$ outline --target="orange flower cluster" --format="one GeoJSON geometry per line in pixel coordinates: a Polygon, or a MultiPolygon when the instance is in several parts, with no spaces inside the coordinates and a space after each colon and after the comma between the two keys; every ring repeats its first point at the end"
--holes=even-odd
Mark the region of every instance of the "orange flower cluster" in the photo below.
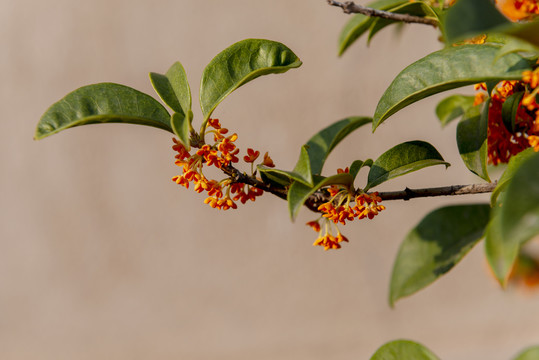
{"type": "MultiPolygon", "coordinates": [[[[199,193],[206,191],[208,196],[204,202],[214,208],[225,210],[238,208],[235,202],[239,200],[243,205],[249,200],[253,201],[263,194],[263,190],[251,186],[243,183],[235,183],[229,178],[219,181],[207,178],[203,173],[203,166],[214,166],[220,169],[238,161],[239,150],[234,143],[238,138],[237,134],[226,136],[228,129],[221,127],[218,119],[209,119],[208,124],[213,129],[207,132],[214,135],[214,145],[203,144],[194,154],[190,154],[182,143],[173,138],[174,144],[172,148],[177,152],[175,164],[182,168],[183,173],[172,178],[177,184],[189,188],[191,181],[194,185],[194,190],[199,193]]],[[[244,160],[249,163],[254,163],[260,153],[249,148],[244,160]]],[[[265,153],[263,164],[267,166],[274,166],[271,158],[265,153]]]]}
{"type": "Polygon", "coordinates": [[[497,0],[496,3],[501,12],[512,21],[527,20],[539,15],[539,4],[537,0],[497,0]]]}
{"type": "MultiPolygon", "coordinates": [[[[539,68],[533,71],[528,71],[523,73],[523,79],[520,81],[503,81],[493,90],[488,115],[488,136],[487,140],[488,148],[488,160],[490,164],[497,165],[500,163],[507,163],[511,157],[531,146],[534,146],[535,151],[539,151],[539,106],[536,102],[536,96],[539,89],[539,68]],[[504,103],[510,96],[519,92],[523,92],[523,97],[518,107],[514,121],[514,128],[507,126],[502,117],[502,111],[504,103]]],[[[475,103],[476,105],[484,101],[488,97],[483,92],[476,95],[475,103]]],[[[486,90],[485,84],[477,84],[476,89],[486,90]]]]}
{"type": "MultiPolygon", "coordinates": [[[[370,194],[365,193],[355,196],[355,205],[351,206],[350,203],[353,197],[348,189],[341,186],[333,185],[327,189],[332,198],[332,200],[319,206],[318,210],[322,213],[322,217],[318,220],[309,222],[305,224],[311,227],[320,234],[313,244],[313,246],[323,246],[325,250],[334,249],[339,249],[341,241],[348,242],[348,239],[341,234],[337,226],[338,223],[345,225],[347,221],[352,221],[356,218],[361,219],[367,218],[372,219],[381,211],[386,208],[378,203],[382,201],[377,192],[370,194]],[[337,229],[337,235],[333,236],[329,230],[332,225],[337,229]],[[321,231],[320,220],[325,222],[324,231],[321,231]]],[[[339,169],[338,173],[348,172],[348,169],[343,170],[339,169]]]]}

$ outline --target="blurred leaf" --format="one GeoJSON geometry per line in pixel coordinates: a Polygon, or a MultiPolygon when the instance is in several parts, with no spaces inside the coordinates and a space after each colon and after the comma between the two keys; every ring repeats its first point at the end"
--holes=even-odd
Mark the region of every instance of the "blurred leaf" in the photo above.
{"type": "Polygon", "coordinates": [[[352,163],[349,169],[349,172],[352,176],[354,180],[361,169],[361,168],[366,167],[372,167],[373,163],[373,159],[368,159],[365,161],[357,160],[352,163]]]}
{"type": "Polygon", "coordinates": [[[507,36],[505,40],[503,45],[498,52],[496,58],[496,62],[500,58],[508,54],[515,53],[519,53],[532,54],[536,56],[539,51],[539,48],[531,44],[526,41],[511,37],[507,36]]]}
{"type": "Polygon", "coordinates": [[[421,141],[410,141],[398,145],[383,153],[373,164],[368,175],[368,183],[364,190],[369,189],[393,178],[430,166],[444,164],[447,168],[450,164],[446,162],[435,148],[431,144],[421,141]]]}
{"type": "Polygon", "coordinates": [[[234,90],[246,83],[262,75],[283,73],[293,68],[299,67],[302,63],[298,57],[287,47],[280,43],[268,40],[258,39],[246,39],[232,45],[214,57],[204,70],[202,76],[200,92],[200,101],[205,123],[219,103],[234,90]]]}
{"type": "MultiPolygon", "coordinates": [[[[409,3],[404,3],[391,9],[392,13],[402,14],[406,14],[414,16],[423,17],[429,17],[438,20],[436,12],[428,5],[422,2],[407,2],[409,3]]],[[[367,43],[370,44],[370,42],[376,33],[377,33],[384,28],[395,23],[402,24],[402,22],[388,19],[380,18],[374,18],[369,33],[367,43]]]]}
{"type": "Polygon", "coordinates": [[[473,37],[479,34],[483,34],[501,25],[505,25],[510,24],[509,20],[502,15],[490,0],[460,0],[447,10],[445,14],[445,18],[442,23],[444,28],[445,38],[447,44],[452,44],[458,41],[473,37]]]}
{"type": "Polygon", "coordinates": [[[516,92],[511,95],[503,102],[502,107],[502,119],[503,123],[508,131],[512,133],[515,131],[515,122],[520,103],[524,95],[524,91],[516,92]]]}
{"type": "Polygon", "coordinates": [[[508,26],[503,27],[499,30],[507,34],[525,41],[539,48],[539,20],[535,20],[530,22],[526,22],[517,24],[512,24],[508,26]]]}
{"type": "MultiPolygon", "coordinates": [[[[343,28],[340,34],[338,44],[339,42],[339,49],[338,53],[340,57],[350,45],[351,45],[370,28],[375,19],[361,14],[356,14],[349,20],[343,28]]],[[[408,2],[408,0],[380,0],[369,3],[365,6],[380,10],[389,10],[397,6],[408,2]]]]}
{"type": "Polygon", "coordinates": [[[308,154],[312,173],[316,175],[320,175],[324,164],[329,154],[343,139],[355,130],[364,125],[371,122],[373,119],[366,117],[350,117],[342,120],[338,121],[323,129],[310,138],[305,145],[308,154]]]}
{"type": "Polygon", "coordinates": [[[172,110],[185,116],[191,109],[191,94],[185,71],[180,62],[175,62],[169,69],[165,75],[151,72],[149,76],[152,84],[154,88],[160,97],[172,110]]]}
{"type": "MultiPolygon", "coordinates": [[[[172,129],[188,152],[190,149],[190,117],[186,117],[183,113],[173,113],[171,120],[172,129]]],[[[188,112],[192,114],[191,110],[188,112]]]]}
{"type": "Polygon", "coordinates": [[[173,132],[170,123],[170,116],[166,109],[156,100],[148,95],[126,86],[112,83],[100,83],[82,87],[70,93],[50,107],[41,118],[36,128],[35,139],[41,139],[68,128],[83,125],[101,123],[126,123],[150,126],[173,132]]]}
{"type": "Polygon", "coordinates": [[[457,143],[460,155],[468,169],[486,181],[490,182],[487,170],[487,136],[489,100],[485,103],[468,109],[458,124],[456,133],[457,143]]]}
{"type": "Polygon", "coordinates": [[[516,171],[506,190],[505,201],[503,202],[500,214],[501,228],[501,235],[505,238],[509,238],[521,244],[524,243],[539,233],[539,153],[535,153],[523,162],[516,171]]]}
{"type": "Polygon", "coordinates": [[[507,166],[504,172],[498,181],[496,188],[493,191],[491,197],[491,207],[495,204],[500,192],[504,191],[511,180],[513,178],[514,174],[524,161],[531,157],[535,153],[533,148],[529,148],[511,157],[507,166]]]}
{"type": "Polygon", "coordinates": [[[539,359],[539,346],[535,346],[527,349],[520,353],[514,360],[535,360],[539,359]]]}
{"type": "Polygon", "coordinates": [[[385,344],[377,350],[375,354],[369,360],[439,360],[439,358],[428,349],[420,344],[418,343],[406,340],[396,340],[385,344]]]}
{"type": "Polygon", "coordinates": [[[485,252],[487,260],[496,278],[502,287],[505,287],[513,265],[518,255],[521,244],[513,238],[507,238],[502,236],[501,228],[500,213],[503,202],[504,192],[498,198],[491,211],[491,219],[487,227],[485,234],[485,252]]]}
{"type": "Polygon", "coordinates": [[[353,177],[348,173],[341,173],[326,178],[321,176],[313,175],[313,186],[308,186],[297,181],[293,182],[288,193],[288,206],[291,219],[294,221],[301,208],[310,195],[314,193],[319,189],[325,186],[336,184],[348,186],[352,185],[353,181],[353,177]]]}
{"type": "Polygon", "coordinates": [[[392,307],[396,300],[414,293],[430,284],[455,266],[481,238],[489,219],[489,206],[484,204],[449,206],[437,209],[427,215],[406,237],[400,247],[393,269],[390,285],[390,293],[389,302],[392,307]]]}
{"type": "Polygon", "coordinates": [[[510,54],[493,63],[499,47],[491,45],[461,45],[463,46],[450,47],[430,54],[407,67],[396,77],[380,99],[376,109],[373,121],[373,131],[377,128],[383,121],[396,112],[405,107],[428,96],[455,88],[482,82],[521,79],[523,70],[530,70],[529,62],[517,54],[510,54]]]}
{"type": "Polygon", "coordinates": [[[440,121],[443,127],[450,123],[452,120],[456,119],[464,114],[468,109],[472,107],[475,100],[475,96],[453,95],[446,98],[439,102],[436,108],[436,114],[440,121]]]}

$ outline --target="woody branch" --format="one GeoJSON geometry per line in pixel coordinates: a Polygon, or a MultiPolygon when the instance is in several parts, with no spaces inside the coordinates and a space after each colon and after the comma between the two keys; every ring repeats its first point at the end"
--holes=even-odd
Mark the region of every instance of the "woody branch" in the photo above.
{"type": "Polygon", "coordinates": [[[331,0],[327,0],[328,4],[334,6],[342,8],[344,13],[349,14],[353,13],[362,14],[371,17],[376,17],[408,23],[415,23],[429,25],[436,27],[438,26],[438,22],[434,19],[406,14],[401,14],[380,10],[375,9],[356,4],[352,1],[348,1],[342,2],[331,0]]]}

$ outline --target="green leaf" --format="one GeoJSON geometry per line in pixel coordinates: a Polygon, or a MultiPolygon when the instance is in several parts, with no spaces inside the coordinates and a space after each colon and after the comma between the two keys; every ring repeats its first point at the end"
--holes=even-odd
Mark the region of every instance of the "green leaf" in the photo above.
{"type": "MultiPolygon", "coordinates": [[[[407,2],[409,3],[404,3],[391,9],[392,13],[402,14],[406,14],[414,16],[423,17],[429,17],[438,20],[436,12],[428,5],[422,2],[407,2]]],[[[367,43],[369,44],[376,33],[388,26],[395,23],[401,24],[402,22],[399,21],[381,18],[374,18],[369,33],[367,43]]]]}
{"type": "Polygon", "coordinates": [[[366,117],[350,117],[342,120],[338,121],[323,129],[310,138],[305,145],[309,158],[311,170],[313,174],[320,175],[324,164],[329,154],[343,139],[355,130],[364,125],[371,122],[373,119],[366,117]]]}
{"type": "Polygon", "coordinates": [[[514,360],[535,360],[539,359],[539,346],[535,346],[527,349],[520,353],[514,360]]]}
{"type": "Polygon", "coordinates": [[[205,123],[219,103],[234,90],[252,80],[262,75],[283,73],[302,64],[300,60],[289,48],[282,44],[274,41],[259,39],[246,39],[232,45],[214,57],[204,70],[202,76],[200,92],[200,101],[205,123]]]}
{"type": "MultiPolygon", "coordinates": [[[[338,55],[341,56],[346,50],[352,44],[370,28],[375,19],[361,14],[353,15],[343,28],[340,34],[338,44],[338,55]]],[[[380,10],[389,10],[404,3],[409,2],[406,0],[380,0],[369,3],[365,6],[380,10]]]]}
{"type": "Polygon", "coordinates": [[[310,165],[309,156],[306,149],[306,146],[303,146],[300,153],[300,157],[293,171],[288,171],[272,168],[262,165],[257,166],[258,170],[267,178],[286,186],[285,179],[288,179],[288,184],[292,181],[297,181],[302,183],[308,186],[313,186],[313,178],[310,165]]]}
{"type": "Polygon", "coordinates": [[[447,44],[452,44],[458,41],[488,32],[498,26],[510,24],[509,20],[499,12],[493,3],[489,0],[459,0],[457,3],[447,10],[443,24],[445,39],[447,44]]]}
{"type": "Polygon", "coordinates": [[[515,122],[518,110],[520,106],[520,103],[524,95],[524,91],[520,91],[522,92],[517,92],[511,95],[503,102],[501,116],[502,114],[502,120],[506,128],[510,132],[515,132],[515,122]]]}
{"type": "Polygon", "coordinates": [[[361,168],[366,167],[372,167],[373,163],[373,159],[367,159],[366,161],[356,160],[352,163],[349,169],[349,172],[352,176],[354,180],[361,169],[361,168]]]}
{"type": "Polygon", "coordinates": [[[387,118],[401,109],[415,102],[434,94],[455,88],[482,82],[521,79],[523,70],[530,70],[529,62],[517,54],[509,54],[496,62],[494,62],[499,47],[491,45],[461,45],[463,46],[450,47],[430,54],[407,67],[396,77],[380,99],[375,112],[373,122],[373,131],[387,118]]]}
{"type": "Polygon", "coordinates": [[[435,148],[431,144],[421,141],[410,141],[398,145],[383,153],[373,164],[368,175],[368,183],[365,188],[365,191],[386,181],[399,176],[430,166],[444,164],[447,168],[450,164],[446,162],[435,148]]]}
{"type": "Polygon", "coordinates": [[[175,62],[169,69],[165,75],[151,72],[149,76],[152,84],[154,88],[160,97],[172,110],[185,116],[191,109],[191,94],[185,71],[180,62],[175,62]]]}
{"type": "MultiPolygon", "coordinates": [[[[190,149],[190,122],[191,118],[189,116],[187,117],[181,113],[174,113],[171,118],[171,122],[172,128],[174,132],[178,137],[180,141],[188,152],[190,149]]],[[[190,110],[188,111],[192,114],[190,110]]]]}
{"type": "Polygon", "coordinates": [[[491,197],[491,206],[495,205],[497,198],[501,192],[505,190],[507,186],[510,182],[514,175],[516,171],[521,165],[525,161],[529,158],[535,153],[532,147],[522,151],[516,155],[511,157],[507,166],[504,172],[498,181],[497,185],[493,191],[491,197]]]}
{"type": "Polygon", "coordinates": [[[314,193],[322,187],[337,184],[348,186],[352,185],[353,181],[353,177],[347,173],[341,173],[328,177],[316,176],[318,175],[313,176],[313,186],[308,186],[297,181],[293,182],[288,191],[288,206],[291,219],[294,221],[301,208],[310,195],[314,193]]]}
{"type": "Polygon", "coordinates": [[[487,136],[489,100],[486,103],[470,108],[464,115],[458,124],[456,133],[457,143],[460,155],[468,169],[486,181],[490,182],[487,170],[487,136]]]}
{"type": "Polygon", "coordinates": [[[505,287],[513,265],[518,255],[521,244],[513,238],[502,237],[500,215],[501,207],[503,203],[504,193],[502,193],[498,198],[491,211],[491,219],[487,227],[485,234],[485,252],[487,260],[496,278],[502,287],[505,287]]]}
{"type": "Polygon", "coordinates": [[[377,350],[370,360],[439,360],[439,358],[428,349],[419,343],[407,340],[396,340],[385,344],[377,350]]]}
{"type": "Polygon", "coordinates": [[[520,53],[531,54],[536,56],[539,51],[539,48],[531,44],[526,41],[518,39],[513,37],[507,36],[502,47],[500,49],[497,54],[496,60],[508,54],[515,53],[520,53]]]}
{"type": "Polygon", "coordinates": [[[83,125],[101,123],[126,123],[151,126],[172,132],[169,113],[159,102],[148,95],[126,86],[112,83],[100,83],[82,87],[70,93],[50,107],[43,115],[38,123],[34,139],[40,139],[72,127],[83,125]]]}
{"type": "Polygon", "coordinates": [[[517,24],[512,24],[509,26],[501,27],[500,31],[511,36],[518,38],[527,42],[539,48],[539,20],[535,20],[530,22],[526,22],[517,24]]]}
{"type": "Polygon", "coordinates": [[[523,162],[514,175],[510,183],[507,187],[505,199],[500,212],[501,229],[501,233],[504,238],[509,238],[522,244],[538,234],[539,232],[539,153],[535,153],[523,162]]]}
{"type": "Polygon", "coordinates": [[[440,121],[443,127],[444,127],[448,124],[453,120],[463,115],[466,111],[472,107],[475,100],[475,96],[453,95],[446,98],[439,102],[436,108],[436,114],[440,121]]]}
{"type": "Polygon", "coordinates": [[[485,204],[473,204],[471,205],[458,205],[439,208],[430,213],[413,229],[409,232],[400,247],[393,269],[390,285],[390,293],[389,300],[391,307],[399,299],[414,293],[430,284],[454,267],[471,249],[481,238],[489,219],[489,206],[485,204]]]}

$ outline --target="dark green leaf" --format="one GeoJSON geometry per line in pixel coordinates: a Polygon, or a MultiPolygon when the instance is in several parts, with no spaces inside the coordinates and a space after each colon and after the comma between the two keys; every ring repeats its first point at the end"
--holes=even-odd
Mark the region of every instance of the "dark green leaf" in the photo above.
{"type": "Polygon", "coordinates": [[[539,359],[539,346],[535,346],[527,349],[520,353],[514,360],[535,360],[539,359]]]}
{"type": "Polygon", "coordinates": [[[348,135],[358,128],[372,121],[372,119],[367,117],[351,117],[338,121],[323,129],[310,138],[305,145],[309,156],[311,170],[313,174],[320,175],[324,164],[331,151],[348,135]]]}
{"type": "Polygon", "coordinates": [[[272,172],[273,169],[262,165],[258,165],[257,168],[264,183],[273,185],[280,188],[284,188],[290,185],[292,181],[291,177],[287,174],[283,174],[279,169],[277,172],[272,172]]]}
{"type": "MultiPolygon", "coordinates": [[[[338,41],[339,45],[338,53],[340,57],[349,46],[353,43],[370,28],[375,19],[361,14],[353,15],[342,30],[338,41]]],[[[389,10],[404,3],[408,3],[408,0],[379,0],[367,4],[368,7],[380,10],[389,10]]]]}
{"type": "Polygon", "coordinates": [[[190,149],[190,117],[186,117],[183,113],[174,113],[171,118],[171,123],[174,132],[177,136],[188,152],[190,149]]]}
{"type": "Polygon", "coordinates": [[[272,168],[267,167],[263,165],[259,165],[257,168],[265,176],[273,181],[281,183],[285,186],[284,179],[288,178],[290,183],[292,180],[300,182],[308,186],[313,186],[313,181],[310,164],[309,157],[305,146],[303,146],[300,153],[300,157],[293,171],[288,171],[272,168]]]}
{"type": "Polygon", "coordinates": [[[150,79],[154,88],[160,97],[172,110],[185,116],[191,109],[191,94],[185,71],[180,62],[175,62],[169,69],[165,75],[154,73],[150,73],[150,79]]]}
{"type": "Polygon", "coordinates": [[[489,206],[485,204],[474,204],[472,205],[459,205],[440,208],[428,214],[406,237],[401,245],[394,266],[390,286],[390,293],[389,302],[392,307],[396,300],[414,293],[430,284],[454,267],[471,249],[482,237],[486,226],[489,220],[489,206]]]}
{"type": "MultiPolygon", "coordinates": [[[[407,2],[409,3],[404,3],[391,9],[392,13],[402,14],[406,14],[414,16],[423,17],[429,17],[438,20],[435,12],[430,6],[425,3],[421,2],[407,2]]],[[[370,42],[376,33],[388,26],[395,23],[401,24],[402,22],[399,21],[381,18],[374,18],[373,24],[371,25],[368,37],[367,43],[370,44],[370,42]]]]}
{"type": "Polygon", "coordinates": [[[456,133],[457,143],[460,155],[468,169],[483,179],[490,182],[487,170],[487,140],[488,114],[489,100],[486,103],[470,108],[464,115],[458,124],[456,133]]]}
{"type": "Polygon", "coordinates": [[[501,25],[506,25],[511,23],[497,9],[491,0],[459,0],[457,3],[447,10],[443,23],[446,43],[451,44],[461,40],[485,33],[501,25]]]}
{"type": "Polygon", "coordinates": [[[205,123],[218,104],[233,91],[242,85],[262,75],[283,73],[302,64],[300,60],[289,48],[282,44],[274,41],[259,39],[247,39],[236,43],[224,50],[211,60],[203,72],[200,91],[200,101],[205,123]]]}
{"type": "Polygon", "coordinates": [[[482,82],[521,79],[523,70],[530,70],[529,62],[517,54],[509,54],[496,62],[494,62],[499,47],[491,45],[461,45],[463,46],[450,47],[430,54],[407,67],[395,78],[378,103],[373,120],[373,131],[387,118],[404,107],[431,95],[455,88],[482,82]]]}
{"type": "Polygon", "coordinates": [[[501,28],[500,31],[512,36],[523,40],[539,48],[539,21],[537,19],[531,22],[518,24],[511,24],[511,26],[506,26],[501,28]]]}
{"type": "Polygon", "coordinates": [[[377,350],[375,354],[369,360],[439,360],[439,358],[428,349],[422,345],[418,343],[406,340],[396,340],[385,344],[377,350]]]}
{"type": "Polygon", "coordinates": [[[353,181],[353,177],[347,173],[343,173],[335,175],[326,178],[321,176],[313,176],[314,185],[311,187],[296,181],[291,184],[288,194],[288,206],[291,219],[294,221],[299,211],[309,196],[322,187],[337,184],[348,186],[352,185],[353,181]]]}
{"type": "Polygon", "coordinates": [[[535,153],[523,162],[514,175],[510,183],[507,187],[505,201],[503,202],[500,214],[501,228],[501,233],[504,238],[509,238],[521,244],[524,243],[539,233],[539,153],[535,153]]]}
{"type": "Polygon", "coordinates": [[[421,141],[410,141],[398,145],[385,152],[373,164],[368,175],[368,183],[365,188],[365,191],[390,179],[430,166],[442,164],[448,167],[450,164],[446,162],[435,148],[431,144],[421,141]]]}
{"type": "Polygon", "coordinates": [[[437,105],[436,110],[436,114],[440,121],[442,126],[446,126],[450,122],[455,119],[463,115],[468,109],[472,107],[476,96],[453,95],[444,99],[437,105]]]}
{"type": "Polygon", "coordinates": [[[70,93],[50,107],[41,118],[36,130],[35,139],[41,139],[68,128],[83,125],[101,123],[124,123],[144,125],[150,126],[173,132],[170,123],[170,115],[167,111],[159,102],[148,95],[126,86],[110,83],[100,83],[82,87],[70,93]]]}
{"type": "Polygon", "coordinates": [[[504,193],[502,193],[498,198],[491,211],[491,219],[487,227],[485,234],[485,252],[487,260],[496,278],[503,287],[505,286],[511,270],[518,255],[521,244],[513,238],[502,237],[500,215],[501,207],[503,203],[504,193]]]}
{"type": "Polygon", "coordinates": [[[373,163],[373,159],[368,159],[365,161],[357,160],[352,163],[349,169],[349,172],[352,176],[354,180],[361,169],[361,168],[366,167],[372,167],[373,163]]]}
{"type": "Polygon", "coordinates": [[[507,166],[504,172],[498,181],[497,185],[492,193],[491,198],[491,207],[496,203],[497,198],[501,192],[505,190],[507,186],[510,182],[514,175],[514,174],[524,161],[530,157],[535,153],[533,148],[529,148],[516,155],[511,157],[507,166]]]}
{"type": "Polygon", "coordinates": [[[503,102],[502,109],[502,120],[504,124],[508,131],[513,133],[515,130],[515,122],[520,103],[524,95],[524,91],[520,91],[522,92],[517,92],[511,95],[503,102]]]}

